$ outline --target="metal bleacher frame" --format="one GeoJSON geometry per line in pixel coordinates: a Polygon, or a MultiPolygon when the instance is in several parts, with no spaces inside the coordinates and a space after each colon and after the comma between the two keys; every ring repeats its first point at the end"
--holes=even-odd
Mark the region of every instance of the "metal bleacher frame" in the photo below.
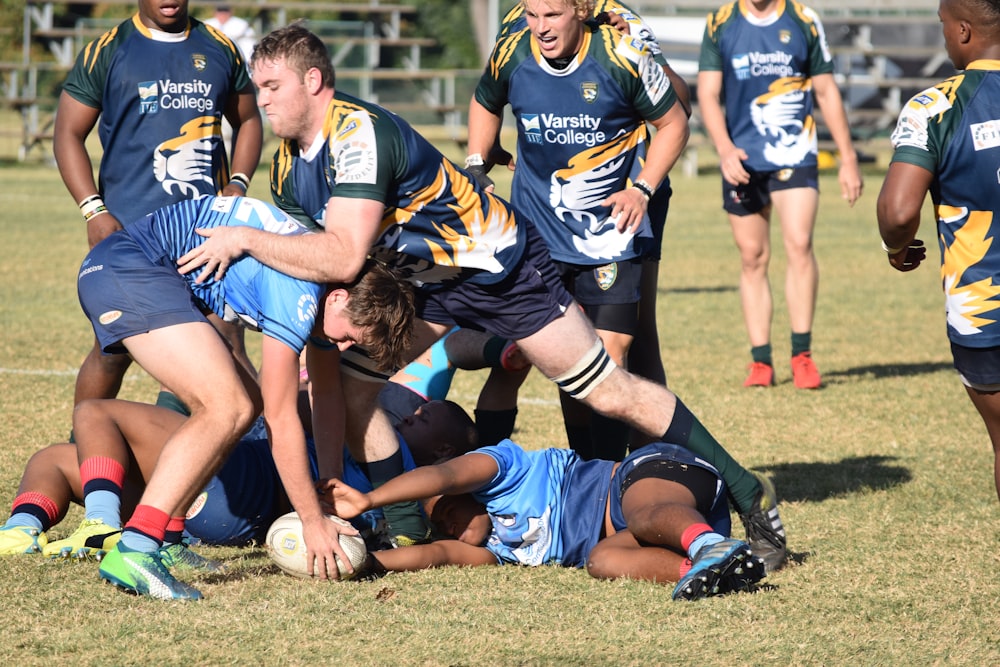
{"type": "MultiPolygon", "coordinates": [[[[464,143],[463,111],[467,108],[467,95],[481,71],[457,69],[424,69],[421,65],[421,52],[436,45],[436,39],[406,36],[407,19],[418,13],[417,4],[388,4],[375,0],[357,0],[353,2],[311,2],[296,0],[191,0],[190,10],[193,16],[203,17],[216,5],[225,4],[252,22],[259,35],[298,18],[305,18],[329,47],[339,86],[368,100],[378,102],[414,121],[443,127],[443,137],[464,143]],[[314,15],[347,17],[343,19],[313,20],[314,15]],[[469,88],[459,91],[461,81],[469,88]]],[[[136,0],[83,0],[74,4],[120,6],[123,10],[113,18],[76,20],[72,27],[58,27],[56,8],[62,5],[51,0],[25,0],[23,20],[23,48],[21,62],[0,62],[0,105],[19,112],[21,119],[18,159],[25,160],[32,151],[51,139],[56,99],[40,92],[39,77],[67,72],[84,45],[135,12],[136,0]],[[32,45],[43,43],[52,57],[44,60],[32,57],[32,45]]]]}

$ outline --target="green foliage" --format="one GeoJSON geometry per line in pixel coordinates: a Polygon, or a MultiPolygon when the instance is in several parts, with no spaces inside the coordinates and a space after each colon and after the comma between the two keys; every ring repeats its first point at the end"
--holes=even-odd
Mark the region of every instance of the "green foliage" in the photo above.
{"type": "Polygon", "coordinates": [[[416,17],[413,29],[414,35],[435,38],[438,42],[437,46],[425,49],[423,56],[425,68],[478,68],[480,64],[477,45],[471,25],[468,2],[454,2],[454,0],[424,0],[419,3],[420,10],[416,17]]]}
{"type": "MultiPolygon", "coordinates": [[[[738,303],[738,259],[721,206],[717,171],[695,178],[676,177],[662,263],[658,311],[662,349],[670,385],[743,464],[769,472],[777,485],[794,561],[758,592],[687,603],[670,602],[669,588],[649,583],[595,581],[581,571],[552,568],[452,568],[392,576],[371,583],[313,584],[282,575],[259,548],[199,548],[205,554],[228,561],[228,574],[193,578],[207,599],[186,605],[132,597],[99,582],[94,563],[49,563],[38,557],[3,557],[0,577],[0,641],[12,664],[237,664],[480,665],[939,665],[975,667],[1000,664],[997,497],[992,482],[992,455],[984,427],[952,370],[941,310],[940,278],[935,259],[908,275],[889,269],[875,232],[874,204],[882,173],[867,173],[867,192],[853,210],[839,199],[835,176],[825,173],[816,245],[822,277],[813,343],[826,388],[811,393],[793,389],[787,367],[788,323],[782,294],[784,261],[777,229],[771,276],[775,291],[774,345],[779,385],[762,391],[740,387],[749,353],[738,303]]],[[[0,282],[0,512],[10,506],[25,462],[35,450],[68,435],[75,373],[93,337],[76,301],[75,277],[87,247],[83,225],[55,170],[41,165],[0,166],[3,249],[0,282]]],[[[564,445],[555,388],[534,372],[522,392],[516,440],[529,447],[564,445]]],[[[460,371],[450,396],[472,410],[483,375],[460,371]]],[[[158,388],[138,370],[128,373],[121,397],[150,402],[158,388]]],[[[76,507],[50,534],[60,538],[75,528],[83,513],[76,507]]],[[[268,197],[262,172],[251,187],[251,196],[268,197]]],[[[933,241],[930,215],[920,236],[933,241]]],[[[505,172],[499,173],[500,191],[510,188],[505,172]]],[[[253,333],[247,346],[259,352],[253,333]]]]}

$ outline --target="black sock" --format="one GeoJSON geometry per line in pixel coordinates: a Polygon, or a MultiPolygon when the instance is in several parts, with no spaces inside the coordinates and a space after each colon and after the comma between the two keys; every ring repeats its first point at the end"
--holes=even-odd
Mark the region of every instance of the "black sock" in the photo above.
{"type": "Polygon", "coordinates": [[[598,414],[593,413],[591,423],[591,433],[593,457],[597,459],[613,461],[622,461],[625,457],[627,451],[630,432],[630,427],[627,423],[598,414]]]}
{"type": "Polygon", "coordinates": [[[575,452],[584,460],[591,460],[594,458],[593,443],[589,426],[580,426],[567,424],[565,428],[567,435],[569,447],[575,452]]]}
{"type": "Polygon", "coordinates": [[[474,412],[479,446],[489,446],[494,445],[502,440],[510,438],[514,429],[517,413],[517,408],[507,410],[481,410],[477,408],[474,412]]]}
{"type": "Polygon", "coordinates": [[[791,332],[791,356],[795,356],[799,354],[811,351],[811,332],[807,332],[801,333],[791,332]]]}
{"type": "Polygon", "coordinates": [[[770,343],[760,346],[755,346],[751,348],[752,361],[759,363],[764,363],[770,366],[773,366],[772,355],[772,348],[770,343]]]}

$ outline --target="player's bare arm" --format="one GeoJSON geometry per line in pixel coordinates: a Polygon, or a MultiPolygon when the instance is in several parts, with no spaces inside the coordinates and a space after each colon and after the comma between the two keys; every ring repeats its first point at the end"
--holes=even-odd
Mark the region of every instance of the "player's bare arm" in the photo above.
{"type": "Polygon", "coordinates": [[[370,509],[395,503],[425,499],[433,496],[447,494],[451,495],[472,492],[486,485],[499,471],[496,461],[488,455],[474,452],[439,464],[421,467],[407,472],[366,494],[362,494],[339,480],[329,480],[320,489],[326,502],[334,508],[339,517],[350,519],[370,509]]]}
{"type": "Polygon", "coordinates": [[[314,574],[322,579],[339,577],[334,554],[338,555],[346,562],[350,562],[339,542],[339,532],[357,533],[353,528],[347,528],[326,520],[318,498],[315,494],[308,461],[304,431],[298,411],[298,397],[299,357],[290,347],[266,335],[263,339],[263,351],[260,378],[264,402],[264,412],[276,467],[289,499],[302,521],[308,561],[314,574]]]}
{"type": "Polygon", "coordinates": [[[468,131],[468,153],[469,157],[466,162],[466,169],[476,178],[477,182],[489,192],[493,191],[493,181],[486,175],[492,166],[488,160],[496,144],[502,124],[502,117],[489,111],[473,97],[470,101],[468,131]],[[479,161],[475,161],[478,155],[479,161]]]}
{"type": "Polygon", "coordinates": [[[852,207],[862,193],[863,183],[856,152],[852,144],[848,122],[839,90],[832,74],[814,75],[812,82],[816,100],[823,115],[824,122],[830,131],[838,151],[840,161],[839,180],[843,197],[852,207]]]}
{"type": "MultiPolygon", "coordinates": [[[[99,192],[94,177],[91,159],[86,147],[86,140],[100,117],[100,110],[81,103],[64,91],[60,96],[58,111],[55,122],[53,140],[53,151],[62,179],[74,201],[78,203],[99,192]]],[[[120,222],[109,212],[104,212],[91,218],[86,222],[89,247],[93,248],[98,243],[112,233],[122,228],[120,222]]]]}
{"type": "MultiPolygon", "coordinates": [[[[251,178],[259,164],[263,139],[263,126],[252,83],[230,99],[226,112],[226,116],[233,128],[236,138],[231,159],[231,173],[236,174],[243,174],[251,178]]],[[[222,189],[222,194],[228,196],[243,196],[247,192],[237,182],[231,182],[222,189]]]]}
{"type": "Polygon", "coordinates": [[[920,217],[923,204],[934,177],[932,173],[921,167],[903,162],[895,162],[890,165],[876,204],[879,229],[890,264],[897,270],[905,272],[917,268],[926,256],[926,249],[922,241],[915,238],[920,222],[920,217]]]}
{"type": "Polygon", "coordinates": [[[375,200],[331,197],[325,216],[326,230],[318,233],[294,236],[280,235],[243,226],[222,227],[196,230],[208,240],[176,261],[180,271],[184,275],[204,266],[197,281],[201,283],[210,278],[221,279],[231,263],[244,254],[248,254],[272,268],[297,278],[314,282],[345,283],[351,282],[361,270],[370,249],[377,237],[385,204],[375,200]]]}
{"type": "MultiPolygon", "coordinates": [[[[675,163],[686,145],[689,135],[689,126],[682,105],[675,103],[662,117],[649,122],[656,130],[650,144],[648,154],[638,178],[648,184],[653,191],[659,186],[675,163]]],[[[635,187],[630,187],[613,194],[603,201],[602,205],[612,208],[611,217],[619,216],[616,227],[621,232],[627,231],[636,232],[647,210],[649,199],[643,191],[635,187]]]]}
{"type": "Polygon", "coordinates": [[[736,185],[749,183],[749,175],[742,163],[749,158],[747,153],[733,143],[728,133],[722,101],[722,83],[723,77],[721,71],[700,71],[697,80],[697,96],[702,121],[719,157],[721,174],[728,184],[736,185]]]}
{"type": "Polygon", "coordinates": [[[484,547],[470,545],[455,539],[448,539],[426,544],[402,547],[390,550],[378,551],[372,554],[386,570],[399,572],[404,571],[414,571],[450,565],[468,566],[495,565],[499,564],[495,556],[484,547]]]}

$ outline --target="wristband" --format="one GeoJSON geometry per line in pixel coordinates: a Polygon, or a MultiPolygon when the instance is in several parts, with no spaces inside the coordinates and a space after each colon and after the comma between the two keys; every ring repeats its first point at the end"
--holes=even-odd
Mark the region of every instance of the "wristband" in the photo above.
{"type": "Polygon", "coordinates": [[[96,194],[84,199],[79,206],[81,213],[85,222],[89,222],[89,220],[103,213],[107,213],[107,209],[100,195],[96,194]]]}
{"type": "Polygon", "coordinates": [[[250,179],[245,173],[238,172],[231,175],[229,183],[232,184],[234,183],[242,187],[245,193],[247,191],[250,183],[250,179]]]}
{"type": "Polygon", "coordinates": [[[644,180],[638,179],[633,182],[632,187],[640,191],[648,202],[654,194],[654,189],[644,180]]]}
{"type": "Polygon", "coordinates": [[[484,158],[478,154],[472,154],[467,157],[465,163],[465,169],[476,181],[484,191],[495,184],[488,176],[486,172],[484,158]]]}
{"type": "Polygon", "coordinates": [[[882,248],[889,256],[893,256],[901,252],[907,248],[892,248],[887,245],[883,239],[881,244],[882,248]]]}

